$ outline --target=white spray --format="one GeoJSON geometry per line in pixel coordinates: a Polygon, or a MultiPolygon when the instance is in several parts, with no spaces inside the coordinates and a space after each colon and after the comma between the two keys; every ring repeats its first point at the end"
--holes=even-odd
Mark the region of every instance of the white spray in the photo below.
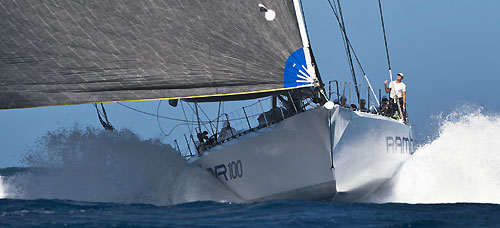
{"type": "MultiPolygon", "coordinates": [[[[411,159],[407,161],[396,176],[392,179],[381,189],[370,197],[370,201],[375,202],[431,203],[448,203],[465,202],[488,203],[500,203],[500,116],[483,114],[479,109],[475,111],[455,112],[443,119],[438,136],[435,140],[420,147],[411,159]]],[[[468,107],[461,110],[470,110],[468,107]]]]}
{"type": "Polygon", "coordinates": [[[0,176],[0,199],[1,199],[5,198],[5,194],[4,189],[2,176],[0,176]]]}
{"type": "Polygon", "coordinates": [[[7,192],[8,198],[36,199],[40,198],[55,199],[67,199],[81,201],[111,202],[126,203],[141,203],[163,205],[203,200],[224,201],[238,201],[238,198],[229,191],[217,180],[206,171],[200,168],[191,166],[176,152],[169,145],[165,145],[156,140],[143,140],[129,130],[121,130],[110,132],[88,128],[84,130],[76,128],[50,132],[39,140],[36,147],[26,152],[25,163],[32,167],[44,167],[41,171],[18,175],[10,178],[3,183],[16,192],[7,192]]]}

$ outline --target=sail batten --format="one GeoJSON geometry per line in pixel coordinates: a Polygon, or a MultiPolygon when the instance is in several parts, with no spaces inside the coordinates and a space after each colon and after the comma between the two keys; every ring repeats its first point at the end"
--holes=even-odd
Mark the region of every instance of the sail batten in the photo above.
{"type": "Polygon", "coordinates": [[[76,0],[1,0],[0,6],[0,109],[18,108],[87,103],[222,96],[266,92],[314,85],[314,83],[285,86],[286,77],[296,77],[295,72],[287,76],[286,64],[293,52],[304,48],[305,55],[297,58],[305,58],[306,68],[312,69],[308,50],[303,44],[300,28],[295,0],[216,0],[196,1],[174,0],[110,0],[106,1],[76,0]],[[270,22],[258,8],[261,3],[276,12],[276,17],[270,22]]]}

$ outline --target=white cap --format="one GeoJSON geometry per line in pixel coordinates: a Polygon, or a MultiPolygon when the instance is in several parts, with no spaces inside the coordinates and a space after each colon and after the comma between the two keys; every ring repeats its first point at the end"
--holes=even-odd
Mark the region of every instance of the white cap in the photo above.
{"type": "Polygon", "coordinates": [[[398,73],[398,75],[401,75],[399,76],[404,77],[404,75],[402,72],[398,73]]]}

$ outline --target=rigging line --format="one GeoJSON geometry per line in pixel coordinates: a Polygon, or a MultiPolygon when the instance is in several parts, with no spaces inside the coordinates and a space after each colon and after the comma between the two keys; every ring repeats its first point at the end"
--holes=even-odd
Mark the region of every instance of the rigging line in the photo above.
{"type": "MultiPolygon", "coordinates": [[[[106,113],[104,111],[104,113],[98,108],[97,103],[93,103],[95,104],[91,104],[96,108],[96,112],[97,111],[99,115],[106,116],[106,113]]],[[[107,119],[105,116],[106,121],[107,119]]],[[[101,104],[102,106],[102,103],[101,104]]]]}
{"type": "MultiPolygon", "coordinates": [[[[213,136],[214,134],[215,136],[215,132],[216,133],[218,129],[213,124],[214,120],[210,120],[210,118],[208,116],[201,107],[202,106],[200,106],[195,103],[195,105],[199,108],[196,108],[202,111],[202,112],[208,120],[208,122],[200,122],[204,124],[203,125],[207,131],[208,130],[209,130],[206,125],[208,123],[211,131],[213,136]],[[214,132],[214,127],[216,128],[214,132]]],[[[189,107],[192,109],[192,108],[189,104],[188,102],[189,107]]],[[[232,119],[235,120],[239,120],[237,119],[232,119]]],[[[200,130],[201,132],[201,127],[200,130]]],[[[241,117],[240,119],[242,119],[241,117]]]]}
{"type": "MultiPolygon", "coordinates": [[[[360,95],[358,86],[355,73],[354,66],[353,66],[351,53],[349,45],[346,45],[347,49],[347,53],[349,65],[351,70],[351,72],[355,86],[358,103],[359,104],[360,102],[360,95]]],[[[342,24],[342,26],[346,40],[348,39],[347,34],[345,28],[345,24],[341,8],[340,0],[337,0],[339,15],[340,13],[340,17],[342,24]]]]}
{"type": "Polygon", "coordinates": [[[94,105],[95,109],[96,108],[99,121],[104,128],[106,129],[106,124],[103,120],[101,116],[100,112],[97,107],[97,105],[94,105]]]}
{"type": "Polygon", "coordinates": [[[100,111],[97,106],[97,103],[93,103],[95,104],[91,104],[96,108],[96,110],[99,115],[103,115],[100,111]]]}
{"type": "MultiPolygon", "coordinates": [[[[346,40],[344,35],[345,33],[344,28],[340,20],[336,11],[336,9],[334,5],[328,0],[328,1],[333,12],[336,17],[339,24],[339,28],[341,35],[341,36],[344,46],[343,46],[346,52],[346,58],[348,62],[349,60],[347,53],[346,40]]],[[[334,2],[335,4],[335,1],[334,2]]]]}
{"type": "Polygon", "coordinates": [[[215,121],[210,120],[210,118],[208,116],[201,107],[202,106],[198,105],[200,110],[201,110],[203,114],[204,114],[208,121],[208,123],[211,129],[213,134],[215,134],[212,127],[214,127],[216,126],[213,126],[213,122],[215,121]]]}
{"type": "MultiPolygon", "coordinates": [[[[182,102],[182,100],[179,100],[180,102],[183,113],[184,116],[186,121],[188,121],[188,119],[184,108],[182,102]]],[[[190,133],[192,133],[192,131],[190,125],[187,125],[190,133]]]]}
{"type": "Polygon", "coordinates": [[[353,76],[353,80],[356,85],[357,83],[357,81],[355,77],[355,72],[352,61],[351,53],[351,49],[349,45],[348,46],[348,41],[349,41],[345,27],[345,23],[343,17],[342,11],[341,10],[340,1],[338,0],[337,1],[338,6],[337,7],[340,14],[340,21],[342,37],[344,45],[346,52],[347,57],[351,72],[353,76]]]}
{"type": "MultiPolygon", "coordinates": [[[[346,40],[343,35],[342,37],[344,42],[348,42],[347,43],[351,49],[352,52],[357,62],[359,67],[363,74],[366,74],[354,49],[349,39],[346,40]]],[[[330,1],[331,0],[328,0],[329,3],[334,15],[336,18],[338,22],[340,29],[341,29],[341,33],[346,34],[345,29],[342,25],[342,24],[336,10],[330,1]]],[[[345,46],[345,43],[344,44],[345,46]]]]}
{"type": "Polygon", "coordinates": [[[368,78],[367,75],[364,70],[353,48],[349,40],[347,40],[348,45],[350,46],[356,60],[360,69],[362,72],[369,87],[374,96],[375,101],[376,101],[378,106],[380,106],[380,103],[377,97],[375,92],[374,91],[368,78]]]}
{"type": "MultiPolygon", "coordinates": [[[[201,134],[201,129],[202,131],[200,124],[202,124],[205,129],[208,130],[208,127],[207,129],[206,124],[207,122],[202,121],[199,116],[198,107],[197,103],[195,101],[194,105],[195,103],[195,109],[193,109],[189,103],[187,103],[188,105],[191,109],[196,115],[197,120],[196,123],[197,124],[200,131],[201,134]]],[[[208,123],[210,123],[210,120],[208,117],[207,118],[209,121],[208,123]]],[[[199,107],[200,109],[202,108],[200,107],[199,107]]]]}
{"type": "Polygon", "coordinates": [[[106,111],[104,107],[103,103],[101,103],[102,113],[103,111],[104,117],[105,119],[108,124],[109,124],[109,122],[106,111]]]}
{"type": "Polygon", "coordinates": [[[197,122],[193,121],[188,121],[180,119],[178,119],[170,117],[159,115],[157,115],[147,112],[131,107],[120,102],[118,102],[116,103],[124,107],[140,113],[147,115],[154,116],[154,117],[159,116],[157,117],[171,120],[176,121],[189,123],[194,124],[197,122]]]}
{"type": "Polygon", "coordinates": [[[101,124],[105,130],[112,131],[115,129],[109,121],[107,117],[106,112],[102,103],[101,102],[101,106],[103,110],[103,112],[100,111],[97,105],[97,103],[94,103],[93,105],[95,108],[97,112],[98,118],[101,124]],[[101,115],[104,116],[104,117],[106,121],[103,120],[101,116],[101,115]]]}
{"type": "MultiPolygon", "coordinates": [[[[195,115],[194,111],[192,111],[190,117],[190,121],[194,122],[195,120],[195,115]]],[[[189,133],[193,134],[193,132],[196,136],[196,127],[195,125],[191,125],[192,129],[192,132],[189,133]]],[[[189,107],[189,103],[187,102],[186,103],[189,107]]],[[[192,109],[191,106],[190,108],[192,109]]]]}
{"type": "MultiPolygon", "coordinates": [[[[258,101],[243,107],[250,107],[260,102],[262,100],[256,100],[258,101]]],[[[247,118],[244,117],[239,118],[229,119],[229,121],[238,120],[242,120],[247,118]]],[[[248,117],[254,117],[260,115],[260,113],[258,114],[248,115],[248,117]]],[[[194,110],[189,104],[188,102],[188,104],[194,113],[194,110]]],[[[235,111],[230,112],[233,113],[231,112],[236,112],[239,110],[235,110],[235,111]]],[[[214,120],[211,120],[211,122],[214,122],[214,120]]],[[[203,122],[206,123],[210,123],[208,122],[203,122]]]]}
{"type": "MultiPolygon", "coordinates": [[[[197,119],[196,123],[200,132],[196,132],[196,127],[194,127],[195,131],[195,133],[202,133],[202,131],[201,124],[207,130],[209,129],[206,126],[206,122],[202,121],[199,115],[199,113],[198,109],[202,107],[198,107],[198,106],[197,102],[194,102],[195,108],[194,110],[189,103],[187,103],[190,108],[191,108],[192,112],[196,115],[196,119],[197,119]]],[[[209,119],[208,121],[210,121],[209,119]]]]}
{"type": "MultiPolygon", "coordinates": [[[[385,28],[383,16],[382,9],[381,1],[379,0],[378,0],[379,6],[379,8],[381,20],[383,31],[385,45],[386,51],[387,59],[389,70],[391,70],[390,58],[389,56],[388,45],[387,41],[385,28]]],[[[392,80],[392,74],[391,76],[391,82],[392,80]]]]}
{"type": "MultiPolygon", "coordinates": [[[[355,56],[356,57],[357,57],[351,44],[344,26],[338,15],[337,10],[335,7],[335,1],[333,1],[333,5],[329,0],[328,1],[333,12],[338,22],[340,31],[346,54],[346,58],[349,64],[351,73],[353,75],[355,74],[354,68],[352,65],[352,59],[348,48],[350,47],[350,51],[352,51],[355,56]]],[[[355,80],[355,76],[353,76],[353,81],[357,83],[357,80],[355,80]]],[[[349,89],[349,103],[350,101],[350,88],[349,89]]],[[[344,84],[344,89],[343,96],[345,92],[345,82],[344,84]]],[[[358,65],[360,65],[359,61],[358,60],[358,65]]],[[[358,103],[360,102],[358,97],[358,103]]],[[[363,71],[362,67],[361,70],[363,71]]],[[[350,82],[349,85],[350,86],[350,82]]]]}
{"type": "Polygon", "coordinates": [[[349,39],[348,38],[344,28],[341,23],[338,15],[334,7],[330,1],[331,0],[328,0],[328,1],[333,12],[338,22],[341,32],[345,33],[347,40],[346,38],[345,40],[343,35],[342,37],[345,45],[346,41],[348,46],[349,45],[357,63],[358,63],[358,66],[362,72],[374,96],[375,101],[377,102],[378,106],[380,106],[380,103],[367,76],[366,72],[365,72],[359,59],[349,39]]]}
{"type": "MultiPolygon", "coordinates": [[[[393,82],[392,71],[391,67],[389,54],[387,40],[386,35],[385,26],[383,18],[382,7],[381,2],[382,1],[378,0],[379,5],[379,9],[381,18],[381,20],[383,31],[385,45],[387,58],[388,63],[389,73],[391,83],[393,82]]],[[[398,96],[395,96],[394,99],[397,100],[396,97],[398,96]]],[[[399,103],[398,101],[398,105],[399,107],[399,103]]],[[[389,86],[390,88],[390,83],[389,86]]]]}
{"type": "Polygon", "coordinates": [[[168,135],[163,131],[160,121],[159,115],[159,111],[161,104],[162,100],[161,99],[158,103],[156,115],[156,119],[157,119],[158,126],[160,130],[163,135],[168,138],[170,136],[168,135]]]}
{"type": "MultiPolygon", "coordinates": [[[[199,132],[200,133],[202,133],[202,129],[201,128],[199,114],[198,110],[198,106],[196,102],[194,103],[195,105],[196,113],[197,121],[199,132]]],[[[200,142],[204,148],[204,146],[203,140],[201,140],[200,138],[200,142]]]]}
{"type": "Polygon", "coordinates": [[[166,137],[169,137],[174,130],[179,126],[186,125],[189,127],[189,124],[187,123],[181,123],[174,126],[168,133],[168,134],[165,133],[162,128],[159,120],[160,116],[159,114],[159,110],[162,100],[160,100],[157,107],[157,117],[156,115],[158,123],[158,124],[161,131],[166,137]]]}
{"type": "Polygon", "coordinates": [[[215,136],[216,140],[218,138],[217,133],[218,135],[218,129],[219,121],[221,106],[221,101],[219,101],[218,108],[218,112],[216,126],[215,130],[216,129],[215,136]]]}
{"type": "Polygon", "coordinates": [[[210,119],[208,116],[201,107],[202,106],[199,105],[198,104],[199,108],[205,116],[207,118],[209,126],[212,132],[212,135],[216,134],[215,133],[213,129],[213,127],[216,127],[214,126],[213,125],[213,121],[211,120],[210,119]]]}
{"type": "MultiPolygon", "coordinates": [[[[155,117],[158,115],[144,111],[131,107],[120,102],[115,102],[118,104],[126,108],[136,112],[151,116],[155,117]]],[[[167,119],[175,121],[184,122],[184,123],[193,125],[197,124],[197,121],[191,120],[193,121],[179,119],[165,116],[159,115],[157,116],[160,118],[167,119]]],[[[229,121],[233,121],[245,119],[244,117],[241,118],[229,119],[229,121]]],[[[200,122],[204,124],[206,124],[210,122],[202,121],[200,122]]],[[[249,116],[250,117],[258,116],[260,114],[257,114],[249,116]]],[[[191,107],[190,107],[191,109],[193,108],[191,107]]]]}

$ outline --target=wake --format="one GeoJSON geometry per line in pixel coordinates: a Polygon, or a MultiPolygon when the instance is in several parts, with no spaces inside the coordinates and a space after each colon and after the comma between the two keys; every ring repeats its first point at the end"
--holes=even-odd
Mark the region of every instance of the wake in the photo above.
{"type": "Polygon", "coordinates": [[[216,179],[203,169],[190,166],[171,146],[163,144],[156,140],[143,140],[129,130],[119,130],[112,132],[90,128],[85,129],[73,128],[71,129],[61,129],[55,132],[50,132],[37,141],[36,146],[26,151],[23,162],[29,167],[42,167],[39,170],[0,178],[0,198],[35,199],[66,199],[80,201],[153,204],[158,205],[167,205],[195,201],[238,201],[238,198],[229,191],[216,179]]]}
{"type": "Polygon", "coordinates": [[[472,112],[455,112],[442,119],[440,124],[439,133],[436,139],[418,148],[412,158],[406,162],[395,177],[369,198],[369,201],[381,203],[386,202],[419,203],[452,203],[463,202],[486,203],[500,203],[500,115],[485,115],[480,109],[472,112]]]}

